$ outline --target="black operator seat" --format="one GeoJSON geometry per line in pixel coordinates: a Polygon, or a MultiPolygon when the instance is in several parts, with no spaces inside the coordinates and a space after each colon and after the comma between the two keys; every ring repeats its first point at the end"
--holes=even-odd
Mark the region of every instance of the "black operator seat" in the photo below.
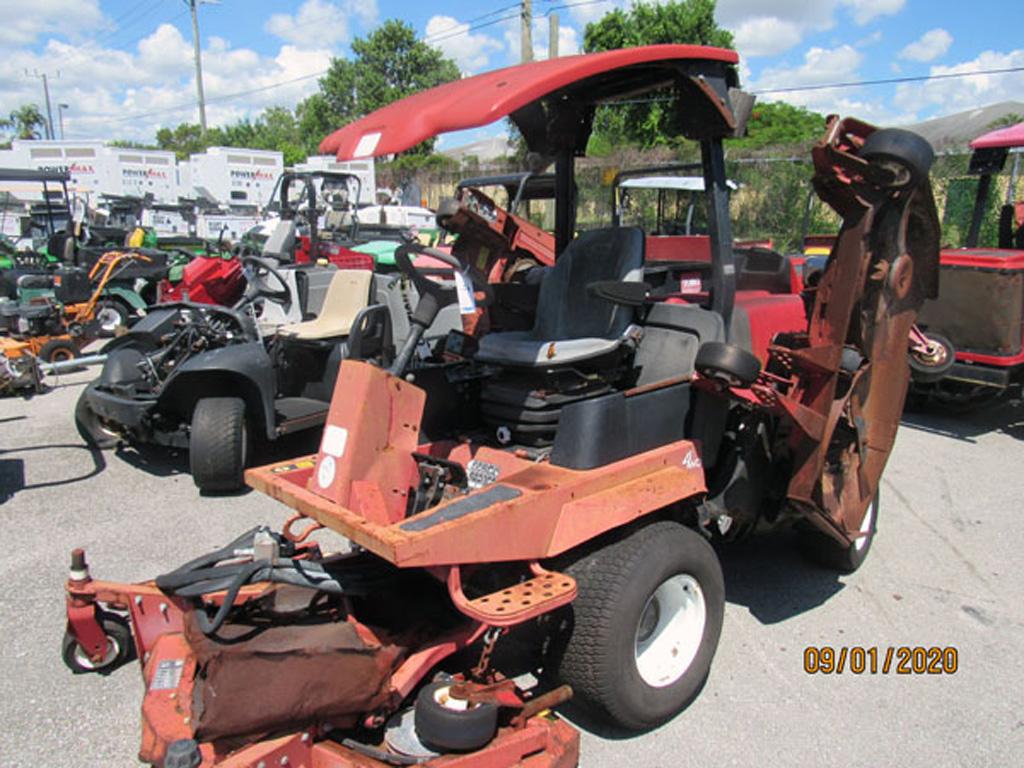
{"type": "Polygon", "coordinates": [[[635,313],[633,309],[589,294],[586,286],[599,281],[642,282],[645,251],[645,238],[642,230],[634,227],[617,227],[583,232],[566,248],[543,278],[538,299],[535,322],[532,330],[492,333],[481,337],[476,359],[510,366],[545,367],[569,364],[600,357],[616,349],[629,337],[635,313]]]}

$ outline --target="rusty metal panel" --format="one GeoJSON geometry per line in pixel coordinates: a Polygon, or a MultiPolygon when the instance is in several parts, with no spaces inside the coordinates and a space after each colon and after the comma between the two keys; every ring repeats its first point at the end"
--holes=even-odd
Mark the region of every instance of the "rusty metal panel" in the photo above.
{"type": "Polygon", "coordinates": [[[917,321],[923,328],[945,334],[958,350],[995,355],[1016,355],[1022,351],[1021,327],[1024,320],[1024,272],[1003,270],[948,266],[940,268],[939,297],[924,304],[917,321]]]}

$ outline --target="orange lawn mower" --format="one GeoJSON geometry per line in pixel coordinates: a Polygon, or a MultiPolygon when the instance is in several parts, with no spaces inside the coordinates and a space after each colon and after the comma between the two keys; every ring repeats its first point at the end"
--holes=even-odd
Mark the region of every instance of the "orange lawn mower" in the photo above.
{"type": "Polygon", "coordinates": [[[746,313],[737,302],[722,139],[742,132],[742,99],[736,92],[734,51],[666,44],[535,62],[457,81],[404,99],[339,130],[320,146],[342,160],[400,152],[444,131],[464,129],[511,116],[532,150],[556,157],[556,260],[542,278],[532,329],[466,335],[453,332],[433,349],[421,344],[423,333],[444,306],[493,309],[502,296],[454,256],[407,243],[396,251],[396,263],[420,291],[409,335],[388,369],[351,359],[342,363],[318,453],[247,471],[247,483],[295,510],[280,533],[259,526],[223,548],[140,585],[93,580],[82,549],[72,553],[63,659],[75,672],[108,671],[134,655],[143,664],[142,761],[162,768],[302,766],[322,768],[572,766],[579,760],[579,734],[551,711],[572,695],[599,719],[623,729],[645,731],[675,716],[697,696],[709,673],[723,621],[725,589],[713,542],[729,542],[761,529],[795,525],[805,552],[826,567],[851,572],[863,563],[876,533],[879,482],[896,434],[908,380],[906,340],[920,304],[936,290],[939,227],[928,177],[930,158],[922,138],[899,132],[920,151],[880,159],[870,149],[892,132],[834,116],[813,151],[816,190],[844,221],[801,332],[777,333],[760,359],[751,345],[751,324],[771,322],[772,313],[746,313]],[[665,89],[670,84],[683,133],[700,144],[713,258],[709,292],[655,297],[645,278],[645,239],[641,230],[620,226],[574,236],[574,157],[586,148],[595,106],[665,89]],[[466,281],[457,288],[431,280],[413,261],[419,253],[447,262],[466,281]],[[312,536],[321,527],[343,534],[353,545],[347,554],[324,554],[312,536]]]}
{"type": "Polygon", "coordinates": [[[102,363],[102,356],[80,357],[82,349],[99,336],[97,312],[108,283],[134,261],[151,261],[147,256],[135,252],[110,251],[99,257],[87,273],[75,268],[58,270],[54,275],[54,295],[22,303],[7,301],[0,305],[0,322],[5,335],[0,336],[0,395],[30,389],[40,392],[44,373],[71,369],[80,365],[102,363]]]}

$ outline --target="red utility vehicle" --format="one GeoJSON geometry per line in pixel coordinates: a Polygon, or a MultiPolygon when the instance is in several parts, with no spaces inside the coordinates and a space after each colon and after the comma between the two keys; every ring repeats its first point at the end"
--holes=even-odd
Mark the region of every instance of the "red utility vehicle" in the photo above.
{"type": "Polygon", "coordinates": [[[914,392],[953,404],[969,404],[990,401],[1024,380],[1024,201],[1013,199],[1013,180],[1006,203],[1000,207],[997,248],[979,246],[980,235],[992,191],[992,180],[1004,167],[1012,149],[1024,150],[1024,122],[984,134],[973,141],[969,173],[980,177],[967,238],[963,248],[943,248],[940,254],[939,296],[922,307],[918,323],[926,337],[919,352],[911,351],[914,392]]]}
{"type": "Polygon", "coordinates": [[[413,329],[389,369],[345,360],[317,454],[248,471],[247,482],[296,510],[280,535],[260,529],[141,586],[93,581],[80,549],[72,557],[64,660],[76,671],[112,667],[134,649],[144,669],[142,760],[161,766],[378,766],[417,763],[440,766],[572,766],[578,759],[578,734],[548,711],[573,693],[599,717],[631,730],[645,730],[674,716],[697,695],[710,670],[724,616],[724,579],[710,540],[729,540],[774,525],[797,525],[809,555],[847,572],[862,564],[876,530],[879,481],[896,434],[908,378],[906,338],[921,302],[935,290],[939,230],[929,183],[930,147],[915,135],[833,117],[814,151],[816,188],[845,221],[802,332],[776,335],[762,367],[742,326],[761,317],[738,312],[722,142],[740,129],[734,51],[666,44],[526,64],[457,81],[402,100],[350,124],[323,141],[322,149],[344,159],[401,152],[441,132],[480,126],[509,115],[534,151],[556,159],[556,261],[542,275],[532,327],[470,336],[453,332],[436,349],[423,349],[422,334],[444,305],[493,307],[501,299],[482,274],[450,255],[408,243],[395,253],[399,267],[419,289],[419,303],[408,310],[413,329]],[[596,105],[667,91],[674,94],[680,131],[701,145],[712,265],[707,289],[662,300],[647,278],[644,233],[629,226],[589,231],[574,238],[573,165],[586,146],[596,105]],[[503,648],[517,647],[547,682],[527,691],[515,684],[503,648]],[[417,252],[446,262],[461,275],[461,288],[433,281],[413,263],[417,252]],[[356,546],[349,555],[324,556],[310,537],[321,526],[343,534],[356,546]]]}

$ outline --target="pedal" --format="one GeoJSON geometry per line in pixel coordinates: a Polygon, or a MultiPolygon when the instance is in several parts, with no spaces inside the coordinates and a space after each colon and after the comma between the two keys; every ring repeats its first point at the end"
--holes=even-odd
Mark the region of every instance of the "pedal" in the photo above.
{"type": "Polygon", "coordinates": [[[577,587],[575,579],[569,575],[555,572],[547,572],[501,590],[467,601],[466,608],[479,620],[492,626],[508,626],[551,611],[568,604],[576,597],[577,587]]]}

